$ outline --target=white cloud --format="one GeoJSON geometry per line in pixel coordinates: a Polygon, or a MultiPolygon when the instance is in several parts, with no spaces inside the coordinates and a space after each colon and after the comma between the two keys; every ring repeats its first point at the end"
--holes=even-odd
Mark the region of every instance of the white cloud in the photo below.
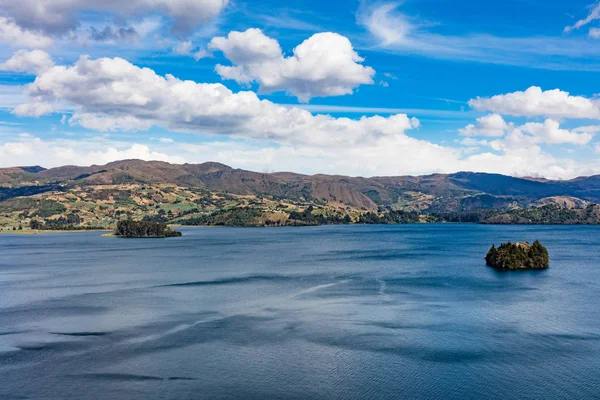
{"type": "Polygon", "coordinates": [[[495,150],[502,151],[519,151],[534,148],[542,144],[561,144],[584,145],[588,144],[593,138],[593,133],[578,133],[574,130],[572,131],[560,128],[559,122],[549,119],[541,123],[536,123],[530,122],[511,130],[505,138],[491,142],[490,144],[495,150]]]}
{"type": "Polygon", "coordinates": [[[84,113],[74,113],[68,121],[71,126],[75,125],[79,125],[92,130],[104,132],[113,131],[141,131],[150,129],[154,123],[150,121],[141,120],[134,116],[124,115],[116,118],[108,115],[95,113],[94,114],[84,113]]]}
{"type": "Polygon", "coordinates": [[[389,117],[363,117],[358,120],[346,118],[336,118],[326,115],[314,115],[303,109],[280,106],[259,98],[252,92],[234,93],[221,84],[207,84],[180,80],[170,75],[162,77],[149,68],[140,68],[120,58],[92,60],[83,56],[74,66],[55,66],[42,74],[26,88],[32,102],[17,107],[14,112],[22,116],[29,115],[38,116],[52,111],[54,102],[63,102],[77,108],[70,121],[91,129],[106,130],[144,130],[154,125],[178,131],[227,135],[277,141],[283,143],[309,143],[322,146],[335,145],[351,146],[384,137],[404,135],[404,131],[419,125],[418,121],[400,113],[389,117]]]}
{"type": "Polygon", "coordinates": [[[490,143],[486,140],[478,140],[474,138],[468,137],[463,139],[459,142],[459,143],[464,146],[471,147],[475,147],[486,146],[490,143]]]}
{"type": "Polygon", "coordinates": [[[545,153],[536,145],[525,148],[506,148],[500,155],[489,152],[473,154],[456,149],[437,145],[405,136],[386,137],[362,147],[322,148],[286,145],[265,147],[264,143],[246,140],[206,142],[200,144],[182,143],[161,143],[157,145],[116,141],[100,137],[75,140],[56,139],[44,140],[33,137],[23,137],[11,142],[0,144],[0,167],[37,164],[50,167],[72,164],[79,165],[102,164],[116,160],[134,158],[149,160],[161,160],[175,163],[217,161],[239,168],[261,171],[268,169],[272,171],[293,171],[311,174],[316,173],[340,174],[358,176],[416,175],[434,173],[451,173],[459,170],[500,173],[518,176],[541,176],[564,179],[600,172],[600,165],[596,163],[581,164],[569,159],[557,159],[545,153]]]}
{"type": "Polygon", "coordinates": [[[174,140],[170,138],[159,138],[158,140],[162,143],[174,143],[174,140]]]}
{"type": "Polygon", "coordinates": [[[146,17],[139,21],[131,23],[131,26],[139,36],[143,38],[156,31],[162,26],[163,22],[160,17],[152,16],[154,17],[146,17]]]}
{"type": "Polygon", "coordinates": [[[600,64],[596,61],[600,53],[600,48],[591,44],[587,38],[567,38],[560,36],[506,37],[495,36],[485,33],[469,33],[462,35],[443,35],[435,32],[431,27],[440,24],[408,16],[400,11],[401,2],[372,2],[362,1],[357,14],[357,22],[366,28],[373,38],[376,47],[393,52],[418,54],[434,58],[502,64],[539,68],[566,70],[600,70],[600,64]]]}
{"type": "Polygon", "coordinates": [[[599,133],[600,131],[600,125],[593,125],[589,126],[584,126],[573,129],[573,132],[580,133],[599,133]]]}
{"type": "Polygon", "coordinates": [[[192,42],[190,41],[182,41],[178,43],[173,47],[173,51],[175,54],[184,55],[188,55],[191,51],[193,47],[192,42]]]}
{"type": "Polygon", "coordinates": [[[175,155],[170,155],[150,149],[147,145],[135,143],[111,142],[100,138],[86,141],[60,140],[47,141],[29,135],[23,136],[17,141],[0,144],[0,167],[4,167],[20,165],[41,165],[47,167],[53,167],[65,165],[80,165],[103,164],[116,160],[129,159],[156,160],[177,163],[185,162],[182,157],[175,155]]]}
{"type": "Polygon", "coordinates": [[[0,42],[3,42],[12,46],[35,48],[44,48],[52,45],[53,40],[41,33],[24,29],[19,26],[10,19],[0,16],[0,42]]]}
{"type": "Polygon", "coordinates": [[[55,110],[52,104],[46,102],[40,101],[33,101],[33,102],[22,104],[14,108],[13,113],[18,116],[22,117],[26,116],[35,117],[39,117],[54,112],[55,110]]]}
{"type": "Polygon", "coordinates": [[[511,125],[507,124],[499,114],[490,114],[490,115],[478,118],[477,117],[476,124],[470,124],[464,128],[459,130],[460,134],[464,136],[497,136],[495,137],[503,136],[511,127],[511,125]]]}
{"type": "Polygon", "coordinates": [[[280,45],[276,40],[266,36],[260,29],[252,28],[243,32],[233,31],[229,33],[227,37],[216,37],[212,39],[209,45],[210,48],[222,51],[226,57],[235,64],[248,64],[254,62],[265,61],[282,58],[282,51],[280,45]]]}
{"type": "Polygon", "coordinates": [[[12,57],[5,62],[0,64],[0,70],[15,72],[22,72],[34,74],[38,74],[43,72],[55,65],[49,54],[41,50],[36,49],[31,51],[21,50],[17,51],[12,57]]]}
{"type": "Polygon", "coordinates": [[[399,5],[398,3],[381,3],[374,6],[365,6],[365,2],[357,14],[359,22],[367,28],[372,35],[379,39],[381,46],[413,46],[410,36],[414,31],[416,27],[408,21],[407,17],[401,13],[396,11],[399,5]]]}
{"type": "Polygon", "coordinates": [[[572,26],[565,27],[564,32],[568,33],[574,30],[577,30],[584,26],[585,26],[594,21],[600,19],[600,4],[598,4],[592,7],[591,6],[591,11],[585,19],[579,20],[572,26]]]}
{"type": "Polygon", "coordinates": [[[542,123],[529,122],[520,127],[521,130],[535,138],[538,143],[559,144],[567,144],[584,145],[589,143],[594,136],[590,133],[578,133],[564,129],[560,129],[560,124],[556,121],[549,119],[542,123]]]}
{"type": "Polygon", "coordinates": [[[187,55],[193,57],[197,61],[204,58],[211,57],[212,55],[210,52],[203,48],[199,47],[194,47],[191,41],[181,41],[174,46],[172,50],[174,54],[183,55],[187,55]]]}
{"type": "Polygon", "coordinates": [[[531,87],[523,92],[519,91],[502,95],[497,95],[490,98],[482,98],[478,97],[469,101],[469,105],[474,108],[481,111],[489,111],[501,114],[530,117],[543,116],[557,118],[577,118],[600,119],[600,107],[598,102],[584,97],[576,96],[572,96],[567,92],[558,89],[552,90],[544,91],[539,87],[531,87]]]}
{"type": "MultiPolygon", "coordinates": [[[[82,13],[90,12],[101,13],[106,13],[107,18],[115,14],[122,20],[152,15],[159,13],[171,19],[173,30],[177,33],[186,34],[200,25],[217,17],[228,4],[230,0],[72,0],[0,0],[0,11],[5,16],[0,18],[0,35],[8,44],[15,44],[10,41],[11,37],[22,42],[29,42],[29,44],[22,43],[18,45],[34,47],[41,47],[48,46],[52,41],[48,37],[61,37],[76,30],[81,24],[80,18],[82,13]]],[[[121,27],[126,31],[106,31],[102,29],[97,32],[102,38],[126,35],[129,39],[133,33],[134,27],[121,27]]],[[[147,24],[137,26],[143,28],[151,27],[147,24]]]]}
{"type": "Polygon", "coordinates": [[[204,58],[212,57],[212,53],[203,48],[199,48],[198,50],[192,53],[192,57],[197,61],[204,58]]]}
{"type": "Polygon", "coordinates": [[[600,28],[591,28],[589,32],[589,37],[593,38],[594,39],[600,39],[600,28]]]}
{"type": "MultiPolygon", "coordinates": [[[[7,165],[34,163],[48,166],[99,163],[125,158],[159,159],[180,162],[218,161],[238,167],[261,170],[268,166],[272,170],[290,170],[308,173],[318,172],[355,175],[392,175],[454,172],[461,170],[566,178],[592,171],[600,171],[595,165],[582,165],[573,160],[556,158],[541,150],[541,144],[586,144],[592,139],[591,132],[582,133],[561,129],[558,122],[531,123],[512,129],[505,138],[491,142],[477,141],[462,143],[467,149],[435,144],[408,136],[406,132],[419,126],[419,121],[401,113],[387,117],[335,118],[328,115],[315,115],[303,109],[278,105],[259,99],[252,91],[234,93],[221,84],[208,84],[180,80],[170,75],[164,77],[147,68],[140,68],[122,59],[105,58],[93,60],[83,56],[74,66],[55,66],[38,76],[26,89],[31,101],[14,111],[23,115],[40,115],[65,104],[75,110],[68,122],[96,130],[146,130],[156,125],[168,130],[232,137],[236,140],[198,144],[161,141],[150,144],[115,142],[87,139],[77,141],[45,140],[26,138],[0,145],[0,163],[7,165]],[[488,145],[495,151],[481,152],[473,147],[488,145]]],[[[491,129],[489,121],[482,121],[479,128],[491,129]]]]}
{"type": "Polygon", "coordinates": [[[141,37],[133,27],[120,27],[109,25],[99,28],[91,25],[87,38],[94,41],[110,43],[127,42],[135,42],[139,41],[141,37]]]}
{"type": "Polygon", "coordinates": [[[297,97],[301,102],[306,102],[315,97],[336,96],[350,94],[360,85],[373,83],[374,70],[370,67],[361,65],[364,60],[355,52],[351,43],[347,38],[338,34],[329,32],[315,34],[295,48],[291,57],[285,57],[278,42],[267,36],[259,29],[250,29],[244,32],[230,32],[227,37],[216,37],[209,44],[210,49],[221,50],[234,66],[217,65],[216,71],[224,79],[230,79],[242,84],[258,83],[260,92],[267,93],[283,91],[297,97]]]}

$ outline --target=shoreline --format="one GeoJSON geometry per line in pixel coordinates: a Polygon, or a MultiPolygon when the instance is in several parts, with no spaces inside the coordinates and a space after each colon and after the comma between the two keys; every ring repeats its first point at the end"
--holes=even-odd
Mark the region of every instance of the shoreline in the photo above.
{"type": "Polygon", "coordinates": [[[109,232],[113,231],[109,229],[104,230],[94,229],[86,230],[83,229],[79,230],[33,230],[11,231],[0,231],[0,234],[11,235],[37,235],[57,233],[69,233],[92,232],[109,232]]]}
{"type": "MultiPolygon", "coordinates": [[[[557,226],[588,226],[586,227],[600,226],[600,224],[485,224],[470,222],[440,222],[422,223],[388,224],[334,224],[312,225],[293,225],[271,226],[264,225],[262,226],[239,226],[217,225],[188,225],[174,224],[169,226],[180,228],[258,228],[268,229],[286,228],[312,228],[332,226],[408,226],[421,225],[425,226],[436,225],[468,225],[491,226],[557,226]]],[[[79,233],[90,232],[103,233],[101,237],[118,237],[112,229],[93,229],[87,230],[83,229],[77,230],[34,230],[12,231],[0,231],[0,235],[37,235],[63,233],[79,233]]]]}

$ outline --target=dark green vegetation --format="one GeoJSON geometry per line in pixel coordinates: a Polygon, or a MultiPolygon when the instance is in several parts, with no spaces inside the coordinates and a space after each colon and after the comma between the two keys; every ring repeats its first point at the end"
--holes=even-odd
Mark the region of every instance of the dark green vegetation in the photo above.
{"type": "Polygon", "coordinates": [[[332,224],[330,225],[348,224],[352,223],[351,217],[347,214],[341,215],[336,213],[332,214],[328,213],[322,214],[314,214],[314,206],[308,206],[303,212],[295,211],[290,212],[287,224],[296,226],[311,225],[325,225],[332,224]]]}
{"type": "Polygon", "coordinates": [[[40,226],[44,229],[73,229],[114,228],[119,220],[128,219],[190,225],[257,226],[313,225],[358,223],[369,224],[385,224],[431,222],[459,222],[501,224],[600,224],[600,175],[566,181],[554,181],[516,178],[499,175],[463,172],[449,175],[437,174],[424,176],[376,177],[370,178],[318,175],[309,176],[291,173],[259,173],[232,168],[216,163],[174,165],[169,163],[126,160],[100,166],[82,167],[68,166],[46,170],[40,167],[21,167],[0,169],[0,231],[40,226]]]}
{"type": "Polygon", "coordinates": [[[127,220],[123,220],[118,222],[115,233],[117,236],[129,238],[158,238],[177,237],[182,236],[181,232],[176,231],[170,228],[164,223],[127,220]]]}
{"type": "Polygon", "coordinates": [[[496,269],[505,270],[543,269],[549,268],[549,257],[547,249],[537,240],[531,246],[528,242],[510,243],[502,243],[498,249],[493,244],[485,258],[487,265],[496,269]]]}
{"type": "Polygon", "coordinates": [[[316,213],[312,205],[307,207],[304,211],[290,211],[289,214],[280,212],[273,214],[266,212],[260,208],[246,207],[234,207],[217,211],[210,214],[191,218],[184,219],[177,221],[183,225],[199,225],[232,226],[240,227],[249,226],[314,226],[332,224],[347,224],[352,223],[351,217],[347,214],[342,215],[337,213],[327,214],[320,214],[316,213]]]}
{"type": "Polygon", "coordinates": [[[506,213],[497,213],[482,221],[483,223],[496,224],[569,224],[598,224],[600,217],[600,206],[596,205],[590,205],[584,208],[577,208],[569,209],[552,204],[532,209],[522,210],[517,210],[506,213]]]}
{"type": "Polygon", "coordinates": [[[101,230],[105,228],[101,226],[82,225],[83,221],[76,212],[71,213],[54,219],[48,219],[40,220],[33,217],[30,221],[30,229],[35,230],[69,231],[78,230],[101,230]]]}
{"type": "Polygon", "coordinates": [[[7,199],[24,196],[30,196],[38,194],[43,193],[54,191],[59,191],[63,188],[59,185],[54,185],[50,184],[48,185],[24,186],[12,188],[10,187],[0,187],[0,201],[7,199]]]}
{"type": "Polygon", "coordinates": [[[470,223],[493,224],[554,225],[600,224],[600,206],[596,204],[590,204],[584,207],[576,208],[570,208],[555,204],[549,204],[541,206],[523,209],[509,210],[510,211],[491,209],[477,210],[466,212],[433,213],[429,215],[429,220],[433,222],[449,222],[470,223]]]}
{"type": "Polygon", "coordinates": [[[247,207],[242,207],[240,208],[232,208],[224,210],[220,210],[209,214],[181,220],[180,223],[183,225],[205,225],[241,227],[248,226],[261,226],[266,223],[263,220],[263,213],[260,209],[247,207]]]}
{"type": "Polygon", "coordinates": [[[360,216],[358,222],[362,224],[397,224],[420,223],[420,218],[418,212],[392,211],[388,211],[390,212],[378,213],[368,212],[360,216]]]}

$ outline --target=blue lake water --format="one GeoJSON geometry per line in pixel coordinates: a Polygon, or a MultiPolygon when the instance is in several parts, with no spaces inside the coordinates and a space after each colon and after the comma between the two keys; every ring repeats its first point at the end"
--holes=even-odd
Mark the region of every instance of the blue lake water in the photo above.
{"type": "Polygon", "coordinates": [[[600,227],[449,225],[335,226],[308,228],[237,229],[229,228],[183,228],[184,237],[163,240],[107,238],[95,232],[0,237],[0,399],[79,399],[328,398],[551,399],[600,397],[600,227]],[[491,243],[540,239],[550,251],[551,267],[548,271],[500,273],[485,266],[483,259],[491,243]]]}

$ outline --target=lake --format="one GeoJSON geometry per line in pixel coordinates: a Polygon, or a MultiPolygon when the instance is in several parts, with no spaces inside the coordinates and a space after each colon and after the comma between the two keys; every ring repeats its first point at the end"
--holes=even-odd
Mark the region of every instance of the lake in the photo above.
{"type": "Polygon", "coordinates": [[[438,225],[340,226],[293,228],[181,228],[185,236],[166,240],[104,238],[97,232],[32,235],[0,235],[0,399],[195,399],[286,398],[363,399],[367,398],[510,399],[598,398],[600,387],[600,226],[494,226],[442,224],[438,225]],[[485,266],[484,257],[492,243],[540,239],[550,252],[551,266],[547,271],[501,273],[485,266]]]}

